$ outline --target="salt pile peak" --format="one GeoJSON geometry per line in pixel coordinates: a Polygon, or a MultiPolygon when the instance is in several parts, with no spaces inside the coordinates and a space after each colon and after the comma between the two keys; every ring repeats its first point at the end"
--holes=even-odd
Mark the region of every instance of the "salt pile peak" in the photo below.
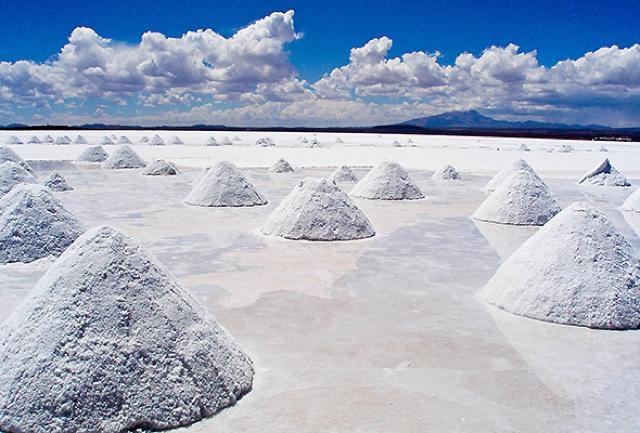
{"type": "Polygon", "coordinates": [[[158,135],[156,135],[158,134],[154,135],[148,143],[150,144],[148,145],[165,145],[165,143],[163,139],[158,135]]]}
{"type": "Polygon", "coordinates": [[[438,180],[459,180],[463,179],[461,175],[452,165],[448,164],[436,171],[432,176],[433,179],[438,180]]]}
{"type": "Polygon", "coordinates": [[[77,144],[87,144],[88,142],[84,136],[82,135],[78,135],[75,140],[74,143],[77,144]]]}
{"type": "MultiPolygon", "coordinates": [[[[47,188],[39,185],[22,184],[16,186],[7,194],[0,198],[0,263],[21,262],[27,263],[51,255],[60,255],[85,229],[84,225],[70,212],[61,203],[47,188]]],[[[0,409],[0,418],[3,411],[0,409]]]]}
{"type": "Polygon", "coordinates": [[[176,175],[180,173],[180,171],[174,163],[168,161],[162,160],[156,160],[152,162],[144,169],[142,174],[155,176],[158,175],[176,175]]]}
{"type": "Polygon", "coordinates": [[[531,166],[523,159],[517,159],[501,169],[485,186],[484,189],[489,192],[494,190],[501,183],[513,172],[521,170],[529,171],[542,181],[542,180],[531,166]]]}
{"type": "Polygon", "coordinates": [[[35,183],[37,182],[34,176],[17,163],[12,161],[7,161],[3,162],[0,162],[0,197],[6,194],[10,191],[17,185],[21,183],[35,183]]]}
{"type": "Polygon", "coordinates": [[[37,136],[33,136],[26,142],[29,144],[41,144],[42,142],[37,136]]]}
{"type": "Polygon", "coordinates": [[[358,177],[349,166],[343,165],[334,170],[334,172],[330,175],[329,180],[338,183],[353,183],[358,181],[358,177]]]}
{"type": "Polygon", "coordinates": [[[100,145],[88,147],[81,153],[75,161],[82,163],[97,163],[105,161],[108,157],[108,155],[100,145]]]}
{"type": "Polygon", "coordinates": [[[389,161],[384,161],[369,171],[355,186],[350,193],[352,196],[370,199],[393,200],[418,199],[422,199],[424,196],[418,187],[405,170],[398,163],[389,161]]]}
{"type": "Polygon", "coordinates": [[[289,195],[285,197],[266,222],[261,229],[264,234],[285,237],[283,238],[327,241],[360,239],[374,236],[375,232],[366,216],[334,182],[326,179],[319,179],[307,178],[297,184],[289,195]]]}
{"type": "Polygon", "coordinates": [[[626,187],[632,185],[625,176],[624,176],[613,167],[608,158],[606,158],[596,169],[583,176],[578,182],[580,184],[589,184],[599,186],[607,186],[626,187]]]}
{"type": "Polygon", "coordinates": [[[510,174],[484,201],[473,214],[473,218],[480,221],[516,225],[543,225],[560,211],[560,207],[550,193],[546,184],[529,170],[518,170],[510,174]]]}
{"type": "Polygon", "coordinates": [[[205,143],[206,146],[216,146],[220,145],[216,139],[214,138],[216,137],[210,136],[205,143]]]}
{"type": "Polygon", "coordinates": [[[126,136],[120,136],[118,140],[118,144],[132,144],[131,140],[126,136]]]}
{"type": "Polygon", "coordinates": [[[140,157],[130,146],[125,144],[118,147],[114,151],[102,164],[102,168],[113,169],[128,169],[145,167],[145,162],[140,157]]]}
{"type": "Polygon", "coordinates": [[[11,136],[6,140],[6,144],[11,145],[18,145],[23,144],[23,141],[16,136],[11,136]]]}
{"type": "Polygon", "coordinates": [[[521,143],[518,147],[517,150],[522,151],[529,152],[530,150],[530,149],[525,143],[521,143]]]}
{"type": "Polygon", "coordinates": [[[110,145],[114,144],[113,140],[109,137],[107,136],[105,136],[101,139],[100,144],[105,145],[110,145]]]}
{"type": "Polygon", "coordinates": [[[70,185],[69,185],[65,178],[58,172],[54,171],[47,176],[43,181],[42,184],[47,187],[53,191],[60,192],[69,191],[75,189],[70,185]]]}
{"type": "Polygon", "coordinates": [[[553,323],[608,329],[635,329],[640,327],[640,255],[604,216],[601,212],[584,203],[573,203],[557,215],[530,238],[503,263],[482,291],[482,295],[489,303],[512,313],[553,323]]]}
{"type": "Polygon", "coordinates": [[[172,137],[169,143],[173,145],[181,145],[185,143],[177,136],[173,136],[175,137],[172,137]]]}
{"type": "Polygon", "coordinates": [[[132,238],[110,227],[102,226],[90,230],[80,237],[58,258],[5,323],[0,333],[0,431],[47,433],[54,431],[118,433],[139,430],[162,430],[189,425],[233,405],[252,388],[253,363],[243,350],[188,292],[150,255],[132,238]]]}
{"type": "Polygon", "coordinates": [[[270,167],[269,171],[276,173],[282,173],[293,172],[294,170],[290,163],[283,158],[281,158],[277,161],[270,167]]]}
{"type": "Polygon", "coordinates": [[[186,204],[194,206],[209,207],[239,207],[265,205],[267,201],[233,164],[227,161],[221,161],[205,171],[194,185],[191,191],[185,200],[186,204]]]}

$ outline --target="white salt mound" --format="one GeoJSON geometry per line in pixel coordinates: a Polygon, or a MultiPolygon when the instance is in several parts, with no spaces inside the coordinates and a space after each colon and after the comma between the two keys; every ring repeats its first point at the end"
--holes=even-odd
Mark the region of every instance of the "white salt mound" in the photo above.
{"type": "Polygon", "coordinates": [[[259,146],[264,147],[268,147],[275,146],[275,144],[271,138],[269,137],[261,137],[263,138],[259,138],[256,142],[256,145],[259,146]]]}
{"type": "Polygon", "coordinates": [[[186,204],[194,206],[209,207],[235,207],[265,205],[267,201],[257,190],[239,171],[232,163],[225,161],[221,161],[212,167],[206,170],[194,186],[185,200],[186,204]]]}
{"type": "Polygon", "coordinates": [[[71,138],[67,136],[63,136],[61,137],[57,137],[55,141],[55,144],[60,145],[67,145],[72,143],[71,138]]]}
{"type": "Polygon", "coordinates": [[[555,148],[555,152],[562,153],[570,153],[574,150],[572,146],[565,144],[563,144],[555,148]]]}
{"type": "Polygon", "coordinates": [[[42,143],[40,139],[36,136],[32,136],[27,142],[29,144],[38,144],[42,143]]]}
{"type": "Polygon", "coordinates": [[[121,144],[132,144],[131,140],[126,136],[120,136],[118,140],[118,143],[121,144]]]}
{"type": "Polygon", "coordinates": [[[23,141],[18,138],[19,137],[14,136],[10,136],[6,141],[6,144],[11,145],[18,145],[23,144],[23,141]]]}
{"type": "Polygon", "coordinates": [[[48,176],[43,180],[42,184],[48,188],[53,191],[60,192],[69,191],[75,189],[70,185],[69,185],[64,177],[59,173],[54,171],[48,176]]]}
{"type": "Polygon", "coordinates": [[[446,165],[440,169],[435,172],[432,176],[433,179],[438,180],[461,180],[462,178],[461,174],[451,165],[446,165]]]}
{"type": "Polygon", "coordinates": [[[330,180],[336,183],[353,183],[358,181],[358,178],[351,168],[345,165],[339,167],[330,175],[329,180],[330,180]]]}
{"type": "Polygon", "coordinates": [[[640,255],[602,214],[585,203],[573,203],[545,225],[506,260],[485,287],[482,294],[489,303],[512,313],[553,323],[608,329],[636,329],[640,327],[640,255]]]}
{"type": "MultiPolygon", "coordinates": [[[[85,230],[84,226],[72,213],[65,209],[61,202],[45,187],[38,185],[21,184],[12,189],[9,193],[0,198],[0,263],[21,262],[27,263],[51,255],[59,255],[85,230]]],[[[4,386],[0,385],[0,394],[8,389],[4,386]]],[[[0,419],[5,411],[0,403],[0,419]]],[[[4,363],[0,360],[0,366],[4,363]]],[[[0,431],[2,426],[0,422],[0,431]]]]}
{"type": "Polygon", "coordinates": [[[521,170],[529,171],[542,181],[542,180],[533,169],[524,159],[519,159],[502,168],[485,186],[484,189],[487,191],[492,191],[509,176],[514,172],[521,170]]]}
{"type": "Polygon", "coordinates": [[[530,152],[530,149],[525,143],[521,143],[518,147],[517,149],[520,151],[530,152]]]}
{"type": "Polygon", "coordinates": [[[205,145],[208,146],[216,146],[220,145],[217,140],[213,137],[209,137],[206,142],[205,145]]]}
{"type": "Polygon", "coordinates": [[[76,162],[85,163],[97,163],[105,161],[108,157],[108,155],[100,145],[88,147],[80,154],[76,160],[76,162]]]}
{"type": "Polygon", "coordinates": [[[320,143],[317,137],[312,137],[308,142],[308,146],[311,147],[319,147],[320,145],[320,143]]]}
{"type": "Polygon", "coordinates": [[[225,145],[232,145],[233,143],[231,139],[227,136],[223,136],[220,141],[220,144],[225,145]]]}
{"type": "Polygon", "coordinates": [[[410,138],[407,140],[407,144],[414,144],[414,141],[410,138]]]}
{"type": "Polygon", "coordinates": [[[473,214],[473,218],[477,220],[496,223],[516,225],[543,225],[561,210],[559,206],[550,193],[546,184],[530,171],[520,170],[510,174],[485,200],[473,214]]]}
{"type": "Polygon", "coordinates": [[[7,146],[0,146],[0,163],[9,161],[14,162],[19,165],[23,168],[30,173],[34,173],[32,167],[25,161],[15,152],[7,146]]]}
{"type": "Polygon", "coordinates": [[[401,147],[401,144],[396,140],[395,139],[392,143],[392,146],[395,147],[401,147]]]}
{"type": "Polygon", "coordinates": [[[301,143],[305,144],[308,143],[308,139],[306,137],[302,136],[300,137],[298,137],[298,141],[301,143]]]}
{"type": "Polygon", "coordinates": [[[141,143],[145,143],[149,142],[149,138],[146,136],[142,136],[141,138],[140,136],[139,142],[141,143]]]}
{"type": "Polygon", "coordinates": [[[622,205],[622,209],[628,211],[636,212],[640,212],[640,188],[634,191],[625,201],[622,205]]]}
{"type": "Polygon", "coordinates": [[[89,230],[62,254],[8,319],[0,332],[0,429],[9,432],[93,432],[110,433],[163,430],[191,424],[233,405],[252,388],[253,368],[251,360],[228,334],[184,288],[151,256],[134,240],[110,227],[103,226],[89,230]]]}
{"type": "Polygon", "coordinates": [[[165,143],[163,139],[158,135],[157,134],[153,136],[149,142],[150,145],[165,145],[165,143]]]}
{"type": "Polygon", "coordinates": [[[142,172],[143,175],[176,175],[180,173],[180,171],[174,163],[168,161],[162,160],[155,160],[148,165],[142,172]]]}
{"type": "Polygon", "coordinates": [[[335,143],[339,144],[343,144],[345,142],[339,137],[338,136],[335,140],[335,143]]]}
{"type": "Polygon", "coordinates": [[[284,237],[290,239],[299,239],[327,241],[360,239],[374,236],[375,232],[366,216],[334,182],[326,179],[317,179],[307,178],[294,187],[291,193],[282,200],[261,229],[264,234],[284,237]]]}
{"type": "Polygon", "coordinates": [[[598,151],[603,152],[608,152],[608,149],[603,145],[601,145],[598,150],[598,151]]]}
{"type": "Polygon", "coordinates": [[[181,145],[185,143],[177,136],[174,136],[170,141],[170,144],[175,145],[181,145]]]}
{"type": "Polygon", "coordinates": [[[54,141],[53,137],[50,135],[45,135],[42,140],[42,142],[47,143],[53,143],[54,141]]]}
{"type": "Polygon", "coordinates": [[[422,199],[424,196],[418,187],[403,168],[397,163],[388,161],[384,161],[379,165],[370,170],[355,186],[349,193],[354,196],[369,199],[396,200],[415,199],[422,199]]]}
{"type": "Polygon", "coordinates": [[[240,137],[236,135],[236,136],[233,137],[232,140],[238,142],[242,141],[240,137]]]}
{"type": "Polygon", "coordinates": [[[105,145],[110,145],[114,144],[114,143],[110,137],[106,136],[105,136],[101,139],[100,144],[105,145]]]}
{"type": "Polygon", "coordinates": [[[102,168],[113,169],[128,169],[145,167],[145,163],[135,151],[128,145],[120,145],[102,164],[102,168]]]}
{"type": "Polygon", "coordinates": [[[290,163],[283,158],[281,158],[277,161],[270,167],[269,171],[276,173],[282,173],[293,172],[294,170],[290,163]]]}
{"type": "Polygon", "coordinates": [[[0,162],[0,198],[10,191],[17,185],[21,183],[35,183],[37,182],[34,176],[17,163],[12,161],[0,162]]]}
{"type": "Polygon", "coordinates": [[[632,185],[626,178],[612,166],[608,158],[607,158],[594,170],[583,176],[578,182],[580,184],[584,183],[599,186],[607,186],[626,187],[632,185]]]}
{"type": "Polygon", "coordinates": [[[80,135],[78,135],[75,140],[74,143],[77,144],[87,144],[88,142],[84,136],[80,135]]]}

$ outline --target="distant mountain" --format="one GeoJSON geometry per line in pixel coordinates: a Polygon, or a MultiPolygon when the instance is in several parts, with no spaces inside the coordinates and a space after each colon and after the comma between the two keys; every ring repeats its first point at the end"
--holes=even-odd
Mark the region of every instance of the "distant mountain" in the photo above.
{"type": "Polygon", "coordinates": [[[607,130],[612,129],[608,127],[600,125],[571,125],[559,123],[552,123],[532,121],[513,121],[497,120],[481,114],[475,110],[459,111],[448,112],[437,115],[412,119],[393,126],[413,126],[428,129],[496,129],[503,130],[507,129],[516,130],[607,130]]]}

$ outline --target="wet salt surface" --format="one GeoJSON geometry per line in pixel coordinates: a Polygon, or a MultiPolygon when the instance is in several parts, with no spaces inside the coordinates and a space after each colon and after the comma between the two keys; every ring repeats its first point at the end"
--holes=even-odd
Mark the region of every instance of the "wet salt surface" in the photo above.
{"type": "MultiPolygon", "coordinates": [[[[408,202],[383,202],[355,199],[376,230],[377,236],[362,241],[321,243],[276,239],[260,235],[257,230],[282,198],[305,176],[329,175],[334,169],[297,169],[295,173],[273,174],[259,168],[242,170],[269,200],[268,206],[236,209],[198,209],[183,204],[197,171],[186,169],[184,175],[154,178],[142,176],[140,170],[110,171],[81,167],[77,170],[60,170],[75,190],[56,195],[88,225],[110,224],[138,238],[217,318],[253,358],[257,371],[253,391],[232,408],[181,431],[190,432],[231,431],[260,432],[412,432],[416,431],[479,432],[637,432],[640,428],[640,380],[635,369],[640,355],[640,333],[592,330],[543,323],[502,312],[479,301],[475,296],[506,256],[536,229],[494,225],[485,230],[468,218],[485,197],[481,189],[489,177],[467,175],[459,182],[444,184],[430,180],[431,171],[409,171],[427,198],[408,202]]],[[[640,223],[616,210],[632,190],[578,186],[573,180],[544,178],[562,208],[577,199],[595,203],[638,248],[640,223]]],[[[52,262],[46,259],[28,265],[16,264],[0,266],[0,313],[7,316],[52,262]]],[[[367,170],[356,169],[359,177],[367,170]]]]}

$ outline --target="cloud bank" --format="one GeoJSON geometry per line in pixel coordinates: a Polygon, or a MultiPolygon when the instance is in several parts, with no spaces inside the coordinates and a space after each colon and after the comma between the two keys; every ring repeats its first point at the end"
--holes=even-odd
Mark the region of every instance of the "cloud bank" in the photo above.
{"type": "Polygon", "coordinates": [[[224,123],[238,125],[363,125],[392,122],[451,110],[480,109],[503,118],[526,118],[587,123],[640,124],[640,45],[623,48],[617,46],[603,47],[578,58],[563,60],[550,67],[539,64],[536,51],[524,52],[515,44],[488,47],[478,56],[467,52],[459,54],[452,65],[441,64],[440,53],[410,52],[394,57],[388,55],[394,42],[387,36],[372,39],[362,46],[351,49],[348,64],[329,71],[319,80],[310,83],[300,76],[289,59],[287,47],[302,36],[294,29],[294,11],[272,13],[226,38],[210,29],[191,31],[176,39],[154,32],[144,33],[137,44],[120,43],[104,37],[87,27],[76,28],[58,54],[44,64],[31,61],[0,62],[0,120],[36,123],[41,120],[80,123],[93,121],[146,124],[224,123]]]}

